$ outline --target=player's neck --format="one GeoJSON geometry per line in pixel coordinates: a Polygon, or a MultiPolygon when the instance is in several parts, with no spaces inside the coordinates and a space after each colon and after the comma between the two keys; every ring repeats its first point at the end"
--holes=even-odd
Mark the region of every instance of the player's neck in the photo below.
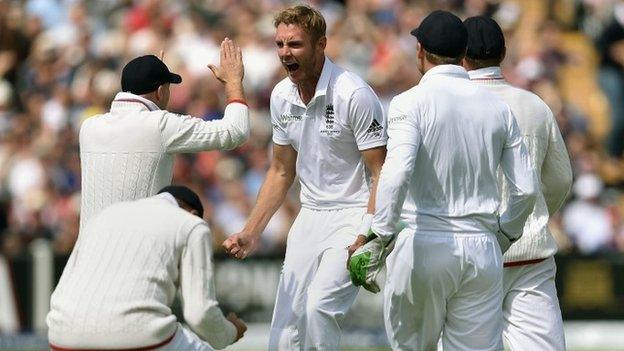
{"type": "Polygon", "coordinates": [[[301,82],[297,85],[298,90],[301,100],[307,105],[315,95],[317,85],[323,70],[324,64],[324,55],[322,59],[317,61],[313,71],[309,78],[301,82]]]}

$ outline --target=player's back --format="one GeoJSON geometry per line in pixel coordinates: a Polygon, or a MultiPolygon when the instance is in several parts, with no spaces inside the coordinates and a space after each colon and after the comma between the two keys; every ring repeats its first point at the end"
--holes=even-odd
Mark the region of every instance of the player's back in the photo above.
{"type": "Polygon", "coordinates": [[[140,104],[132,103],[114,102],[112,112],[90,118],[83,123],[80,133],[80,151],[82,174],[81,213],[81,227],[94,215],[112,203],[137,199],[153,195],[159,189],[171,183],[172,174],[173,156],[166,153],[159,125],[166,111],[159,110],[153,111],[142,109],[140,104]]]}
{"type": "Polygon", "coordinates": [[[95,216],[83,229],[51,300],[51,311],[48,316],[50,342],[56,345],[95,349],[102,348],[128,348],[160,343],[176,331],[176,318],[168,307],[172,304],[176,290],[176,283],[179,279],[179,260],[192,228],[205,225],[202,220],[158,197],[151,197],[131,202],[121,202],[108,207],[95,216]]]}
{"type": "MultiPolygon", "coordinates": [[[[505,256],[506,261],[521,260],[547,257],[557,252],[557,244],[550,234],[548,227],[549,210],[556,210],[562,203],[571,186],[572,175],[569,158],[552,112],[545,102],[533,93],[510,85],[503,77],[499,67],[487,67],[469,72],[471,79],[476,83],[486,88],[507,103],[512,111],[523,136],[531,160],[531,164],[541,181],[542,186],[538,189],[535,206],[524,227],[524,235],[520,242],[513,245],[505,256]]],[[[509,184],[499,171],[498,180],[501,191],[501,203],[500,208],[505,209],[508,205],[509,184]]]]}
{"type": "MultiPolygon", "coordinates": [[[[507,105],[485,89],[469,81],[467,73],[459,66],[445,65],[435,67],[424,76],[419,85],[396,97],[392,104],[403,108],[407,118],[412,118],[422,138],[415,162],[414,173],[409,186],[409,193],[416,206],[416,225],[419,230],[430,231],[440,230],[465,232],[478,231],[490,231],[496,228],[496,212],[500,201],[496,180],[496,174],[510,129],[513,117],[507,105]]],[[[395,115],[391,115],[388,123],[393,123],[395,115]]]]}

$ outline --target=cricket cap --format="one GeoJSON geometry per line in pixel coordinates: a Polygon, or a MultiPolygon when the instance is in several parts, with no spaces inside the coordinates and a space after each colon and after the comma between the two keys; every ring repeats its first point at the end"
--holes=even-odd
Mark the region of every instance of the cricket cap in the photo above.
{"type": "Polygon", "coordinates": [[[185,203],[193,209],[199,212],[198,213],[199,217],[203,218],[204,210],[203,206],[199,197],[196,193],[187,187],[185,186],[171,185],[165,187],[158,192],[158,194],[166,192],[172,195],[176,199],[185,203]]]}
{"type": "Polygon", "coordinates": [[[414,36],[427,52],[437,55],[447,57],[457,57],[463,54],[466,49],[468,35],[466,28],[460,19],[448,11],[437,10],[430,13],[420,24],[417,28],[413,29],[410,33],[414,36]]]}
{"type": "Polygon", "coordinates": [[[505,48],[505,39],[502,30],[496,21],[488,17],[482,16],[476,16],[465,19],[464,24],[468,32],[467,57],[473,59],[478,59],[482,60],[486,59],[499,58],[505,48]]]}
{"type": "Polygon", "coordinates": [[[132,60],[125,65],[122,71],[121,82],[122,91],[138,95],[145,94],[156,90],[161,85],[168,83],[172,83],[177,84],[183,82],[180,75],[170,72],[165,63],[153,55],[147,55],[138,57],[132,60]]]}

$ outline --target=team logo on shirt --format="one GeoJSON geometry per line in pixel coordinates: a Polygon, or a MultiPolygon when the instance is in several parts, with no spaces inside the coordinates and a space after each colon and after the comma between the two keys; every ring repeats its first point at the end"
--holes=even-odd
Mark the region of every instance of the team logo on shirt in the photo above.
{"type": "Polygon", "coordinates": [[[325,135],[328,136],[335,136],[340,134],[340,131],[334,129],[335,115],[333,104],[328,104],[327,106],[326,104],[325,117],[325,128],[320,131],[320,133],[325,135]]]}
{"type": "Polygon", "coordinates": [[[373,135],[375,137],[381,137],[381,135],[383,130],[383,126],[375,119],[374,118],[367,130],[366,133],[369,134],[373,135]]]}
{"type": "Polygon", "coordinates": [[[325,118],[326,129],[333,129],[335,113],[334,112],[334,108],[332,104],[328,104],[326,107],[325,118]]]}

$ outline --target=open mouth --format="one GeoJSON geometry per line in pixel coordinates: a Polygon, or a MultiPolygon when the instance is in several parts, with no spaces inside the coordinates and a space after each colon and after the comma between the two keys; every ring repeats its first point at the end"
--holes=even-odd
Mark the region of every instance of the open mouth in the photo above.
{"type": "Polygon", "coordinates": [[[285,64],[287,71],[291,73],[294,72],[299,69],[299,64],[295,63],[291,63],[289,64],[285,64]]]}

